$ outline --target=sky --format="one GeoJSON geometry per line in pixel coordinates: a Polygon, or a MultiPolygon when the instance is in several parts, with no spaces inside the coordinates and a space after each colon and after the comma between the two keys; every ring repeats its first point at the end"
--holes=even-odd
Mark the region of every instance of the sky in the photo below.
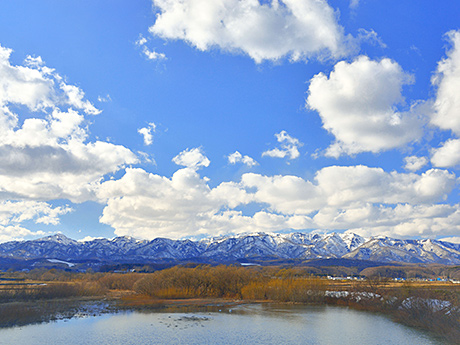
{"type": "Polygon", "coordinates": [[[102,237],[131,236],[144,239],[162,237],[195,239],[252,232],[353,232],[367,237],[381,235],[400,238],[434,238],[460,243],[459,177],[460,157],[460,3],[456,1],[298,0],[40,0],[1,0],[0,5],[0,242],[37,238],[59,232],[78,240],[102,237]]]}

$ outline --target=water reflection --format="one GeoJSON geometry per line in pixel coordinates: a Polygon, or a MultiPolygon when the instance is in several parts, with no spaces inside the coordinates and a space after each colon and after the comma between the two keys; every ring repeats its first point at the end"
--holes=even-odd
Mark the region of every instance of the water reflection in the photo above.
{"type": "Polygon", "coordinates": [[[77,318],[69,320],[37,325],[0,330],[0,344],[64,344],[68,345],[85,344],[257,344],[410,344],[440,344],[425,334],[392,322],[384,316],[338,307],[315,307],[262,304],[264,305],[242,305],[231,308],[223,308],[219,311],[187,313],[144,313],[134,312],[103,315],[95,317],[77,318]]]}

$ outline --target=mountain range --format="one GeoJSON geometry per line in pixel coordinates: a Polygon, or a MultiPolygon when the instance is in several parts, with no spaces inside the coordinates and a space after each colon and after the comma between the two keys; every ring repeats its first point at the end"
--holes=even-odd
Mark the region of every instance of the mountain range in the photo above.
{"type": "Polygon", "coordinates": [[[304,262],[312,260],[335,259],[369,261],[383,263],[434,263],[456,265],[460,264],[460,244],[429,239],[415,240],[398,239],[381,236],[365,238],[353,233],[338,234],[300,233],[281,234],[265,233],[253,233],[204,239],[199,241],[158,238],[150,241],[137,239],[130,237],[117,237],[113,239],[96,239],[88,241],[77,241],[60,234],[50,236],[34,240],[5,242],[0,244],[0,262],[5,269],[12,262],[25,262],[34,263],[38,260],[46,260],[53,263],[63,263],[71,267],[77,262],[91,261],[102,263],[159,263],[163,262],[176,263],[190,262],[201,263],[240,263],[244,264],[289,261],[304,262]]]}

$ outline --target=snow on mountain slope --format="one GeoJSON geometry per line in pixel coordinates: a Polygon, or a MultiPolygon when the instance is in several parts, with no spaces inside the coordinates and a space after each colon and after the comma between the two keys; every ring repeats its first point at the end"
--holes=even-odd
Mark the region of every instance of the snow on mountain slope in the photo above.
{"type": "Polygon", "coordinates": [[[429,263],[456,264],[460,263],[460,251],[456,249],[454,245],[450,246],[443,244],[446,242],[437,241],[429,239],[427,240],[402,240],[379,236],[371,239],[355,249],[343,256],[343,258],[366,260],[385,262],[429,263]]]}
{"type": "Polygon", "coordinates": [[[42,258],[57,259],[66,261],[90,259],[121,262],[132,261],[186,260],[206,262],[229,262],[239,260],[261,260],[298,259],[303,260],[333,258],[368,260],[384,262],[429,263],[460,264],[460,245],[428,239],[420,240],[403,240],[380,236],[367,239],[352,233],[313,233],[293,233],[285,234],[263,233],[254,233],[206,239],[198,241],[158,238],[151,241],[139,240],[129,237],[119,237],[112,239],[95,239],[90,241],[80,242],[68,238],[61,234],[30,241],[15,241],[0,244],[0,258],[31,259],[42,258]]]}

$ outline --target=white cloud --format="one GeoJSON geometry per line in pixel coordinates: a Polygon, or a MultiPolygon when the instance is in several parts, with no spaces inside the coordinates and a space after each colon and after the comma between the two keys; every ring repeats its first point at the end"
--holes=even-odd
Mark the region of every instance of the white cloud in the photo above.
{"type": "Polygon", "coordinates": [[[11,50],[0,47],[0,157],[2,161],[0,168],[0,199],[11,199],[18,200],[25,199],[42,200],[67,199],[79,202],[94,198],[94,188],[106,174],[113,173],[125,165],[137,162],[137,157],[125,147],[99,141],[87,143],[88,131],[83,113],[95,115],[101,112],[88,101],[84,99],[84,93],[78,87],[66,84],[54,70],[44,66],[42,59],[28,57],[24,66],[13,66],[9,61],[11,50]]]}
{"type": "Polygon", "coordinates": [[[357,40],[361,42],[367,42],[373,45],[378,46],[382,48],[386,48],[387,46],[374,30],[368,30],[361,28],[359,30],[358,28],[358,33],[357,40]]]}
{"type": "MultiPolygon", "coordinates": [[[[436,72],[432,79],[432,83],[437,89],[436,98],[433,105],[434,112],[431,119],[431,123],[445,130],[451,130],[456,136],[460,136],[460,96],[458,90],[460,90],[460,31],[449,31],[446,35],[451,47],[447,52],[447,57],[441,60],[438,64],[436,72]]],[[[432,150],[431,162],[434,166],[447,168],[460,165],[460,139],[452,138],[443,143],[441,147],[432,150]]]]}
{"type": "Polygon", "coordinates": [[[93,241],[99,239],[104,239],[104,237],[97,237],[87,236],[82,239],[78,240],[78,242],[88,242],[93,241]]]}
{"type": "Polygon", "coordinates": [[[254,159],[246,155],[243,156],[240,152],[236,151],[235,152],[229,155],[228,158],[228,162],[231,164],[242,163],[248,166],[248,167],[252,167],[258,164],[254,159]]]}
{"type": "Polygon", "coordinates": [[[270,177],[251,173],[243,175],[241,181],[242,186],[250,190],[254,190],[254,197],[256,202],[267,204],[271,211],[292,215],[295,214],[300,214],[308,215],[318,208],[318,206],[323,204],[318,188],[311,182],[295,176],[276,176],[270,177]]]}
{"type": "Polygon", "coordinates": [[[49,204],[44,202],[28,201],[0,201],[0,242],[3,242],[15,240],[21,240],[26,237],[44,235],[44,231],[32,231],[23,227],[22,224],[28,221],[32,221],[36,224],[54,225],[58,225],[60,221],[59,217],[72,211],[72,209],[68,206],[53,207],[49,204]]]}
{"type": "Polygon", "coordinates": [[[412,171],[414,172],[419,170],[423,167],[428,163],[428,159],[426,157],[408,156],[404,158],[405,166],[403,167],[407,170],[412,171]]]}
{"type": "Polygon", "coordinates": [[[307,181],[299,177],[291,176],[280,176],[268,177],[256,174],[244,174],[241,181],[245,187],[256,188],[255,197],[257,202],[269,204],[272,210],[287,214],[309,214],[326,207],[346,208],[360,203],[387,204],[410,203],[429,203],[442,200],[455,186],[455,176],[446,171],[434,169],[428,171],[421,175],[413,174],[399,174],[395,172],[388,173],[379,168],[371,168],[364,166],[354,166],[348,167],[333,166],[324,168],[317,172],[314,182],[307,181]]]}
{"type": "Polygon", "coordinates": [[[412,83],[412,77],[403,71],[397,63],[389,59],[374,61],[364,56],[360,56],[351,63],[343,61],[336,64],[329,77],[321,72],[312,78],[309,88],[309,94],[306,105],[311,109],[318,111],[323,123],[323,127],[335,136],[336,141],[327,149],[326,156],[338,157],[343,154],[353,155],[362,152],[378,152],[404,146],[406,144],[420,138],[422,134],[423,121],[416,114],[416,110],[405,112],[397,111],[396,106],[404,101],[402,94],[402,86],[412,83]]]}
{"type": "Polygon", "coordinates": [[[109,94],[106,94],[106,96],[98,96],[98,101],[104,103],[112,101],[112,100],[109,94]]]}
{"type": "Polygon", "coordinates": [[[212,189],[208,184],[208,180],[199,176],[195,166],[177,170],[171,178],[150,174],[140,169],[127,169],[121,180],[102,182],[98,197],[108,202],[100,221],[114,227],[116,235],[128,235],[150,239],[160,236],[176,238],[205,235],[210,236],[251,231],[269,231],[314,229],[335,230],[353,230],[375,234],[384,233],[404,236],[438,234],[442,232],[452,236],[460,232],[460,213],[457,206],[439,204],[452,190],[456,183],[455,175],[443,170],[432,169],[422,174],[386,172],[381,169],[362,166],[341,167],[335,166],[320,169],[312,182],[296,176],[265,176],[252,173],[244,174],[239,182],[224,182],[212,189]],[[241,209],[251,203],[256,209],[252,215],[245,215],[241,209]],[[449,226],[447,231],[443,226],[449,226]]]}
{"type": "Polygon", "coordinates": [[[145,37],[141,36],[140,37],[136,42],[136,45],[142,48],[142,53],[150,60],[165,60],[167,59],[165,54],[156,52],[154,49],[149,49],[146,45],[148,41],[145,37]]]}
{"type": "Polygon", "coordinates": [[[442,168],[452,167],[456,166],[460,164],[460,139],[450,139],[444,143],[440,148],[434,149],[432,151],[431,163],[437,167],[444,167],[442,168]]]}
{"type": "Polygon", "coordinates": [[[460,237],[445,237],[447,238],[442,238],[438,240],[443,241],[447,242],[460,244],[460,237]]]}
{"type": "Polygon", "coordinates": [[[98,142],[85,144],[80,142],[71,142],[67,144],[27,146],[21,147],[9,145],[0,145],[0,154],[4,163],[0,168],[0,198],[13,199],[30,199],[41,200],[66,199],[76,202],[94,199],[94,189],[104,175],[117,171],[126,163],[136,163],[137,159],[132,152],[125,148],[108,143],[97,141],[98,142]]]}
{"type": "Polygon", "coordinates": [[[209,159],[203,153],[201,148],[195,148],[191,149],[187,149],[183,151],[178,155],[173,158],[173,162],[178,165],[181,165],[189,168],[198,169],[202,167],[208,167],[210,163],[209,159]]]}
{"type": "Polygon", "coordinates": [[[26,237],[33,236],[42,236],[46,234],[42,231],[32,231],[23,227],[16,225],[6,226],[0,225],[0,243],[5,242],[17,240],[22,240],[26,237]]]}
{"type": "Polygon", "coordinates": [[[430,122],[444,130],[452,130],[457,136],[460,135],[460,116],[458,115],[460,111],[460,95],[458,91],[460,88],[460,31],[450,31],[446,35],[452,47],[447,53],[447,57],[439,62],[436,73],[432,79],[433,85],[437,87],[437,93],[434,108],[435,112],[430,122]]]}
{"type": "MultiPolygon", "coordinates": [[[[31,67],[18,67],[10,65],[9,60],[12,50],[0,46],[0,80],[0,105],[4,107],[7,102],[15,104],[22,104],[33,110],[44,108],[52,105],[54,96],[53,89],[54,82],[49,76],[49,71],[41,71],[40,66],[35,68],[31,67]]],[[[33,66],[38,64],[40,60],[30,58],[29,65],[33,66]]]]}
{"type": "Polygon", "coordinates": [[[274,231],[287,228],[305,228],[308,224],[303,217],[279,215],[263,211],[258,211],[252,216],[244,216],[241,211],[234,210],[236,206],[244,205],[252,201],[253,197],[236,183],[228,182],[222,184],[213,189],[208,186],[206,178],[201,178],[195,170],[190,168],[184,168],[175,172],[171,178],[150,174],[140,169],[127,169],[125,174],[120,180],[103,182],[100,191],[100,197],[108,200],[100,221],[114,227],[116,235],[128,235],[136,237],[151,239],[157,237],[180,238],[185,236],[214,235],[252,231],[274,231]]]}
{"type": "Polygon", "coordinates": [[[150,174],[140,169],[127,169],[125,175],[119,180],[106,182],[101,185],[100,197],[107,198],[108,202],[100,221],[114,227],[116,235],[129,235],[147,238],[162,236],[179,238],[187,234],[197,234],[208,231],[204,227],[209,218],[219,210],[221,202],[214,200],[210,195],[211,191],[204,180],[200,178],[196,171],[191,168],[184,168],[175,172],[171,179],[157,175],[150,174]]]}
{"type": "Polygon", "coordinates": [[[441,235],[446,236],[459,234],[460,230],[460,214],[458,210],[459,205],[446,205],[442,204],[434,205],[412,205],[402,204],[394,207],[386,206],[367,205],[361,208],[351,209],[340,211],[334,210],[328,214],[328,210],[323,210],[315,216],[315,221],[321,225],[320,216],[327,225],[333,223],[334,227],[338,228],[343,227],[355,233],[365,236],[385,235],[395,237],[411,237],[415,236],[432,237],[441,235]]]}
{"type": "Polygon", "coordinates": [[[165,39],[183,40],[198,49],[204,51],[217,47],[225,51],[233,51],[245,53],[258,63],[264,60],[277,60],[287,56],[294,61],[316,57],[329,57],[336,58],[346,55],[354,48],[353,39],[344,35],[343,29],[337,22],[337,15],[325,0],[275,0],[262,3],[256,0],[217,0],[213,1],[193,0],[152,0],[158,12],[155,24],[148,29],[152,34],[165,39]]]}
{"type": "Polygon", "coordinates": [[[72,106],[76,107],[78,109],[82,109],[85,113],[90,114],[96,115],[101,113],[101,110],[95,108],[89,101],[84,99],[84,92],[79,88],[73,85],[68,85],[61,81],[60,87],[64,92],[67,98],[67,103],[72,106]]]}
{"type": "Polygon", "coordinates": [[[138,156],[140,157],[142,162],[149,163],[156,165],[156,162],[154,158],[149,154],[145,152],[139,151],[137,151],[138,156]]]}
{"type": "Polygon", "coordinates": [[[145,45],[148,42],[146,38],[141,35],[137,41],[136,40],[136,45],[141,46],[145,45]]]}
{"type": "Polygon", "coordinates": [[[47,203],[43,202],[29,201],[0,201],[0,225],[5,226],[12,224],[19,224],[26,221],[32,220],[36,223],[57,225],[59,222],[59,216],[72,211],[71,207],[65,206],[57,207],[53,207],[47,203]]]}
{"type": "Polygon", "coordinates": [[[147,127],[145,127],[138,129],[138,133],[142,135],[144,140],[144,144],[147,145],[147,146],[152,144],[153,142],[153,134],[156,130],[156,126],[155,123],[151,122],[153,123],[149,123],[147,127]]]}
{"type": "Polygon", "coordinates": [[[279,133],[275,134],[278,142],[281,143],[281,148],[277,148],[263,152],[261,156],[266,156],[276,158],[284,158],[286,157],[291,160],[299,157],[300,155],[298,148],[304,145],[299,140],[290,136],[287,132],[283,130],[279,133]]]}
{"type": "Polygon", "coordinates": [[[159,53],[144,46],[142,52],[143,50],[143,54],[150,60],[164,60],[166,59],[166,55],[163,53],[159,53]]]}
{"type": "Polygon", "coordinates": [[[355,9],[359,6],[359,4],[360,0],[350,0],[350,8],[355,9]]]}

